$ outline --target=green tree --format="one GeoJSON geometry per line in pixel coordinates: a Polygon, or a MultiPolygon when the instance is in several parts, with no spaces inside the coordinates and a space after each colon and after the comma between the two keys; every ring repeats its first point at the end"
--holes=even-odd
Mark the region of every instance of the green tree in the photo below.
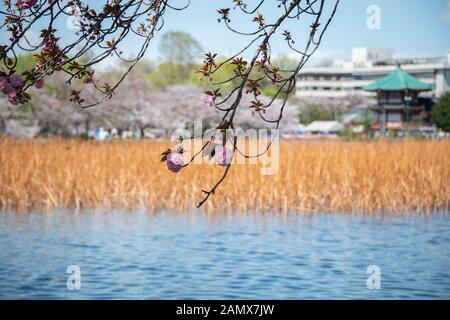
{"type": "Polygon", "coordinates": [[[329,110],[325,107],[320,105],[314,104],[309,104],[304,107],[300,114],[300,122],[306,125],[314,121],[320,120],[325,121],[334,119],[334,114],[329,110]]]}
{"type": "MultiPolygon", "coordinates": [[[[290,57],[286,55],[281,55],[281,56],[271,59],[271,65],[272,65],[280,70],[280,75],[284,78],[286,78],[293,73],[291,71],[296,69],[298,62],[297,60],[290,57]]],[[[262,94],[266,96],[273,97],[277,94],[279,87],[269,81],[265,82],[262,87],[262,94]]],[[[281,92],[278,96],[278,98],[283,98],[287,95],[281,92]]],[[[291,93],[293,97],[295,94],[295,86],[291,93]]]]}
{"type": "MultiPolygon", "coordinates": [[[[214,73],[214,78],[213,83],[222,83],[221,87],[222,93],[226,94],[231,92],[240,82],[238,77],[230,81],[224,82],[227,80],[232,78],[236,75],[234,71],[235,67],[231,62],[227,62],[220,68],[214,73]]],[[[200,80],[201,74],[197,72],[200,68],[200,66],[195,66],[191,71],[191,82],[196,85],[208,90],[212,89],[210,81],[204,81],[200,80]]],[[[224,58],[218,59],[217,64],[221,64],[226,59],[224,58]]]]}
{"type": "Polygon", "coordinates": [[[197,59],[195,58],[200,58],[203,50],[199,42],[188,33],[181,31],[171,31],[165,33],[162,37],[159,47],[159,51],[163,56],[165,61],[173,64],[190,65],[197,59]]]}
{"type": "Polygon", "coordinates": [[[286,55],[281,55],[281,56],[271,59],[271,61],[272,65],[280,69],[282,73],[287,72],[287,74],[290,74],[289,70],[290,71],[294,70],[297,66],[298,62],[297,60],[286,55]]]}
{"type": "Polygon", "coordinates": [[[363,120],[362,124],[365,132],[368,132],[370,129],[373,123],[373,119],[369,110],[367,109],[365,109],[363,113],[363,120]]]}
{"type": "Polygon", "coordinates": [[[432,111],[432,118],[438,127],[447,132],[450,132],[450,93],[446,93],[445,95],[441,96],[437,103],[434,107],[432,111]]]}
{"type": "Polygon", "coordinates": [[[159,50],[163,57],[165,64],[160,66],[157,71],[160,75],[159,78],[163,78],[162,83],[157,83],[157,86],[184,83],[190,81],[190,74],[196,60],[201,58],[201,54],[203,50],[199,42],[188,33],[180,31],[171,31],[166,33],[162,36],[159,48],[159,50]]]}
{"type": "Polygon", "coordinates": [[[177,64],[167,63],[163,63],[158,65],[157,69],[153,72],[148,74],[147,79],[157,88],[162,89],[172,84],[176,84],[185,83],[188,79],[186,72],[188,72],[187,68],[177,64]]]}
{"type": "MultiPolygon", "coordinates": [[[[24,53],[26,54],[21,54],[17,56],[17,64],[15,70],[17,74],[21,74],[22,72],[27,71],[34,67],[36,64],[37,60],[34,58],[32,53],[24,53]]],[[[0,67],[3,67],[5,62],[3,61],[5,60],[1,60],[0,65],[0,67]]]]}

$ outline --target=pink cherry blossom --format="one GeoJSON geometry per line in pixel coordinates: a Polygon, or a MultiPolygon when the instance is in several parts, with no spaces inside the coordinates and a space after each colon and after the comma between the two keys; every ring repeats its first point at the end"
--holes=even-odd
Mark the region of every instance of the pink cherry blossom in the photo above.
{"type": "Polygon", "coordinates": [[[17,100],[17,94],[15,90],[11,90],[13,91],[8,92],[8,99],[11,104],[16,105],[17,105],[18,101],[17,100]]]}
{"type": "Polygon", "coordinates": [[[206,106],[212,107],[215,106],[215,98],[213,96],[205,94],[204,93],[202,97],[204,102],[206,106]]]}
{"type": "Polygon", "coordinates": [[[30,8],[37,4],[37,0],[17,0],[16,2],[16,6],[21,10],[25,10],[30,8]]]}
{"type": "Polygon", "coordinates": [[[10,83],[7,83],[7,84],[4,90],[4,93],[8,95],[15,94],[16,92],[16,91],[10,83]]]}
{"type": "Polygon", "coordinates": [[[21,88],[23,86],[24,82],[23,78],[20,76],[16,74],[15,74],[11,76],[9,80],[12,86],[16,89],[21,88]]]}
{"type": "Polygon", "coordinates": [[[65,61],[63,61],[65,60],[61,58],[56,62],[55,66],[55,70],[57,71],[61,71],[62,69],[62,67],[65,61]]]}
{"type": "Polygon", "coordinates": [[[177,152],[170,152],[167,156],[167,166],[169,170],[176,173],[180,171],[184,163],[184,158],[182,154],[177,152]]]}
{"type": "Polygon", "coordinates": [[[43,87],[44,83],[44,79],[38,79],[34,84],[34,85],[37,89],[41,89],[43,87]]]}
{"type": "Polygon", "coordinates": [[[0,91],[4,92],[5,93],[6,88],[9,83],[8,82],[7,78],[1,76],[0,79],[0,91]]]}
{"type": "Polygon", "coordinates": [[[222,166],[226,166],[232,162],[233,156],[233,152],[232,150],[221,145],[219,145],[215,147],[215,159],[217,164],[222,166]]]}
{"type": "Polygon", "coordinates": [[[95,78],[94,77],[94,72],[96,71],[91,71],[93,72],[88,72],[84,80],[84,83],[92,83],[96,82],[95,78]]]}
{"type": "Polygon", "coordinates": [[[57,53],[61,50],[60,49],[57,42],[58,42],[58,39],[53,37],[51,37],[46,40],[45,45],[44,45],[42,50],[45,52],[53,53],[57,53]]]}
{"type": "Polygon", "coordinates": [[[43,48],[43,51],[48,52],[57,52],[59,49],[58,45],[56,43],[53,39],[48,39],[50,40],[47,40],[43,48]]]}

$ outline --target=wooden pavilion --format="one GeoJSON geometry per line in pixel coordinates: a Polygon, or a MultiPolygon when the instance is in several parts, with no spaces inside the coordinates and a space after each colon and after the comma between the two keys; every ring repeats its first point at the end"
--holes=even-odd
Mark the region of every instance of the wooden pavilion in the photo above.
{"type": "Polygon", "coordinates": [[[363,87],[363,90],[368,91],[377,92],[377,104],[370,107],[375,113],[374,121],[372,129],[377,130],[384,136],[387,130],[402,130],[409,129],[414,126],[421,124],[426,107],[420,100],[418,96],[420,92],[432,90],[433,85],[422,82],[398,67],[396,70],[372,83],[363,87]]]}

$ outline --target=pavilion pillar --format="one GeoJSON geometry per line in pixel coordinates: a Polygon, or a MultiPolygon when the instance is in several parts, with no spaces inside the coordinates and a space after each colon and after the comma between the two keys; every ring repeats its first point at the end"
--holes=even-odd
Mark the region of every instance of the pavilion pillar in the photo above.
{"type": "Polygon", "coordinates": [[[385,137],[386,131],[386,111],[384,107],[382,105],[381,107],[381,123],[380,129],[382,138],[383,137],[385,137]]]}

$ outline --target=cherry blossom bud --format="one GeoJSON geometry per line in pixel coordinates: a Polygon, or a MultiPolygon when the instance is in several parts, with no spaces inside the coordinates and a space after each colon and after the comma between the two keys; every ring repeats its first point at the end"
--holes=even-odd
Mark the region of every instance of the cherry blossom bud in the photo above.
{"type": "Polygon", "coordinates": [[[61,71],[62,69],[62,65],[63,65],[65,61],[62,58],[58,60],[55,65],[55,70],[57,71],[61,71]]]}
{"type": "Polygon", "coordinates": [[[84,83],[88,84],[89,83],[93,83],[97,81],[94,78],[94,71],[91,72],[88,72],[84,80],[84,83]]]}
{"type": "Polygon", "coordinates": [[[41,89],[43,87],[44,83],[44,79],[39,79],[35,82],[34,86],[38,89],[41,89]]]}
{"type": "Polygon", "coordinates": [[[15,90],[13,90],[8,93],[8,99],[11,104],[16,105],[18,104],[17,98],[17,94],[15,90]]]}

